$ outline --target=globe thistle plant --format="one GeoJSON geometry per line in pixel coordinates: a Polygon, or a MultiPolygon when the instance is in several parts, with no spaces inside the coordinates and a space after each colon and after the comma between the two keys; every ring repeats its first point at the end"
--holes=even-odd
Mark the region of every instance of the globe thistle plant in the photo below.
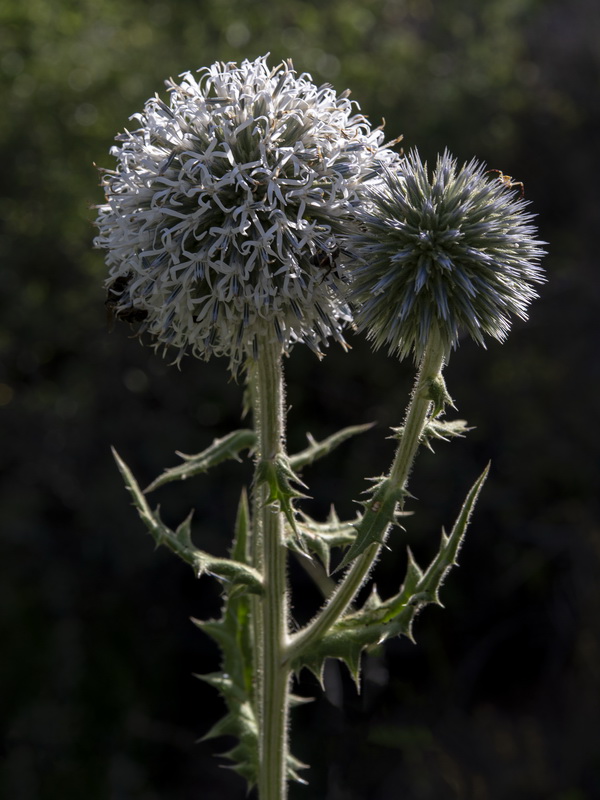
{"type": "Polygon", "coordinates": [[[228,356],[233,369],[249,355],[257,356],[260,339],[279,343],[286,353],[295,341],[303,341],[318,353],[331,336],[343,344],[342,328],[351,319],[345,298],[343,268],[336,238],[345,218],[356,207],[358,186],[398,158],[382,144],[383,132],[372,129],[345,92],[339,95],[328,85],[317,87],[307,74],[297,75],[288,61],[271,69],[263,57],[241,63],[217,63],[201,71],[198,78],[186,72],[179,83],[168,80],[169,104],[156,96],[146,102],[143,112],[133,115],[140,127],[121,134],[111,152],[117,158],[117,169],[104,172],[105,204],[99,206],[96,246],[107,250],[109,303],[116,316],[139,324],[158,344],[173,345],[181,357],[186,350],[205,360],[213,354],[228,356]]]}
{"type": "Polygon", "coordinates": [[[440,157],[431,177],[416,150],[403,157],[397,169],[385,169],[382,183],[365,185],[363,193],[365,204],[359,216],[360,230],[352,239],[352,246],[358,258],[353,273],[351,296],[359,328],[367,331],[376,348],[385,345],[403,357],[412,351],[417,361],[423,356],[431,331],[435,328],[446,354],[457,345],[460,334],[465,332],[481,345],[487,335],[502,341],[509,331],[512,314],[525,320],[527,307],[536,294],[534,286],[544,281],[539,263],[544,251],[532,224],[533,215],[525,211],[527,204],[507,179],[473,160],[459,168],[447,151],[440,157]]]}
{"type": "Polygon", "coordinates": [[[225,755],[262,800],[286,800],[288,783],[303,765],[291,754],[289,743],[292,678],[306,667],[322,682],[325,659],[343,660],[359,685],[361,652],[400,634],[412,638],[413,617],[426,605],[439,602],[439,588],[455,560],[488,468],[475,480],[449,534],[443,533],[437,554],[423,571],[408,552],[405,576],[398,593],[382,601],[375,588],[362,606],[359,593],[404,510],[413,463],[421,445],[465,434],[465,422],[441,418],[449,400],[442,375],[445,359],[463,329],[481,344],[487,335],[503,340],[513,314],[523,317],[542,277],[538,263],[543,252],[522,198],[474,161],[459,169],[447,153],[439,159],[431,181],[416,152],[400,159],[343,94],[295,73],[288,62],[270,69],[264,59],[216,65],[168,84],[170,103],[154,96],[136,117],[139,127],[118,137],[116,169],[104,172],[105,203],[99,207],[97,246],[106,250],[110,271],[107,305],[114,315],[151,334],[156,344],[205,359],[214,354],[227,357],[233,371],[243,364],[253,428],[234,431],[162,473],[143,491],[124,461],[115,456],[133,502],[157,544],[166,546],[195,570],[218,580],[224,600],[221,618],[195,622],[222,650],[220,671],[198,676],[222,693],[227,713],[203,738],[233,737],[237,744],[225,755]],[[389,471],[372,480],[352,519],[341,520],[333,508],[327,520],[316,520],[299,507],[305,486],[297,474],[370,425],[350,426],[318,442],[308,434],[308,448],[287,454],[283,355],[301,341],[318,353],[331,337],[341,342],[353,305],[358,323],[373,341],[403,355],[413,351],[420,364],[389,471]],[[168,482],[190,478],[248,450],[254,462],[250,502],[242,490],[229,557],[216,557],[193,544],[191,514],[173,531],[149,505],[146,495],[168,482]],[[297,556],[323,593],[325,602],[308,625],[294,622],[288,559],[297,556]]]}

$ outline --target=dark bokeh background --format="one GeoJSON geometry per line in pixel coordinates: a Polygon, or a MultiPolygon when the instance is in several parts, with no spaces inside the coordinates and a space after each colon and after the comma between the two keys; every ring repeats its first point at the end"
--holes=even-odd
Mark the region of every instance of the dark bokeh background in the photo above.
{"type": "MultiPolygon", "coordinates": [[[[311,764],[309,788],[293,787],[292,800],[594,800],[600,797],[600,541],[598,530],[599,263],[600,6],[594,0],[287,0],[4,0],[0,6],[1,145],[0,266],[0,507],[2,518],[0,546],[0,796],[14,800],[242,800],[244,783],[212,757],[219,743],[194,744],[223,711],[216,693],[190,675],[217,668],[217,652],[187,618],[218,614],[218,592],[209,579],[199,581],[167,552],[155,551],[131,508],[108,449],[114,443],[144,482],[174,462],[177,448],[192,453],[239,424],[242,388],[229,380],[224,363],[185,363],[179,372],[121,330],[105,331],[102,254],[92,250],[94,204],[101,200],[95,163],[108,167],[111,139],[167,77],[220,60],[253,58],[270,50],[273,62],[292,56],[297,67],[352,93],[376,125],[385,116],[389,138],[400,133],[430,161],[446,146],[462,161],[475,155],[523,182],[549,246],[548,279],[526,325],[516,324],[507,344],[482,350],[466,342],[452,358],[446,378],[461,415],[476,427],[466,438],[420,456],[412,486],[418,512],[376,573],[381,592],[396,590],[405,566],[404,544],[409,542],[422,562],[433,555],[441,524],[451,524],[464,492],[491,457],[493,467],[460,560],[443,591],[446,610],[427,609],[416,622],[417,647],[402,639],[367,659],[361,696],[334,663],[327,673],[327,698],[307,676],[298,690],[319,699],[294,712],[294,753],[311,764]]],[[[400,423],[412,370],[354,340],[350,355],[333,350],[322,365],[310,353],[294,352],[287,365],[291,450],[302,447],[307,429],[320,438],[347,424],[378,420],[378,427],[305,475],[312,487],[314,513],[325,513],[331,499],[348,515],[367,475],[378,474],[390,461],[389,426],[400,423]]],[[[159,494],[166,520],[176,523],[195,506],[197,542],[224,553],[241,482],[249,478],[249,466],[235,464],[159,494]]],[[[316,592],[295,567],[297,616],[310,615],[316,592]]]]}

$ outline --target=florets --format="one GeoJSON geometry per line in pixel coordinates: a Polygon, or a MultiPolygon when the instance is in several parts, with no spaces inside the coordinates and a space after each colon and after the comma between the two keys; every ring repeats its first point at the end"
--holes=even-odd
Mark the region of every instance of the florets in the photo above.
{"type": "Polygon", "coordinates": [[[331,336],[343,344],[342,328],[351,318],[345,298],[344,265],[337,238],[357,200],[357,187],[398,157],[380,145],[384,134],[371,128],[345,94],[337,95],[329,85],[317,87],[306,74],[297,76],[288,62],[270,70],[264,57],[252,62],[216,64],[202,71],[199,79],[186,72],[179,83],[167,81],[171,101],[167,104],[157,96],[147,101],[142,113],[135,115],[140,127],[121,134],[111,152],[117,159],[117,168],[103,175],[106,203],[99,207],[97,246],[107,250],[109,301],[117,317],[131,318],[158,343],[178,348],[178,359],[186,350],[203,359],[215,354],[228,356],[233,369],[248,356],[257,357],[261,339],[278,340],[286,353],[296,341],[303,341],[318,353],[331,336]]]}

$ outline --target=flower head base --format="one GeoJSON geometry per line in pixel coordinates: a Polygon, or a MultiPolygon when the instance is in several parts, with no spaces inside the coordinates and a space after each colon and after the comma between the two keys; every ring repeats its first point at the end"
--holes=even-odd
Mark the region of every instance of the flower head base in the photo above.
{"type": "Polygon", "coordinates": [[[342,328],[350,318],[336,238],[357,201],[357,187],[398,157],[381,145],[382,131],[373,131],[344,94],[338,96],[330,86],[316,87],[307,75],[296,76],[289,63],[269,70],[264,57],[252,62],[217,64],[203,71],[199,81],[187,72],[179,84],[169,81],[170,105],[155,97],[146,102],[138,130],[121,134],[111,152],[118,160],[117,170],[104,173],[105,204],[99,207],[97,246],[107,250],[109,301],[116,315],[139,323],[158,343],[179,348],[179,359],[188,348],[195,356],[227,355],[233,369],[248,356],[257,356],[260,340],[279,341],[286,352],[295,341],[304,341],[317,353],[330,336],[343,343],[342,328]]]}
{"type": "Polygon", "coordinates": [[[474,160],[459,169],[448,152],[439,157],[431,179],[417,152],[413,151],[402,159],[396,171],[386,169],[383,183],[364,186],[365,207],[360,216],[360,232],[352,237],[352,246],[359,259],[353,270],[351,300],[356,309],[355,319],[360,329],[366,329],[376,348],[386,344],[403,358],[412,351],[417,361],[422,357],[433,326],[437,329],[447,354],[457,345],[460,332],[465,330],[478,344],[484,344],[485,334],[503,341],[510,328],[510,314],[525,319],[527,306],[536,295],[533,285],[544,281],[539,262],[544,253],[531,222],[533,215],[525,212],[526,203],[505,181],[487,173],[485,167],[474,160]]]}

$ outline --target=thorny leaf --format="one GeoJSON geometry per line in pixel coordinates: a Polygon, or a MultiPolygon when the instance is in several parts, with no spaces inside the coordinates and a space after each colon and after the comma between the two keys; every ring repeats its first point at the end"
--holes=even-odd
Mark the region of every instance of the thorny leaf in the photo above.
{"type": "Polygon", "coordinates": [[[470,489],[450,534],[446,535],[443,531],[438,552],[426,570],[422,572],[409,549],[406,573],[400,592],[383,602],[374,589],[361,610],[347,614],[335,623],[326,633],[295,656],[292,662],[292,669],[298,674],[303,667],[308,668],[322,684],[324,663],[327,658],[337,658],[345,663],[358,687],[359,683],[360,659],[362,651],[395,636],[404,635],[414,641],[412,631],[413,620],[420,609],[429,604],[440,604],[439,591],[448,570],[456,564],[456,556],[463,540],[473,509],[489,470],[489,464],[470,489]]]}
{"type": "Polygon", "coordinates": [[[191,538],[191,514],[173,531],[161,520],[158,507],[155,511],[151,510],[144,495],[128,467],[113,448],[113,454],[126,485],[141,518],[153,537],[158,546],[163,545],[167,547],[192,567],[199,578],[204,573],[213,575],[223,582],[244,586],[247,592],[262,593],[262,578],[259,572],[251,566],[232,559],[215,557],[193,546],[191,538]]]}
{"type": "Polygon", "coordinates": [[[289,457],[290,467],[294,470],[300,469],[331,453],[337,447],[351,437],[366,431],[373,427],[374,422],[365,424],[347,427],[333,434],[320,442],[316,441],[309,432],[307,438],[309,442],[309,447],[289,457]]]}
{"type": "Polygon", "coordinates": [[[206,472],[210,468],[228,459],[234,459],[239,461],[239,452],[245,449],[252,450],[256,443],[256,433],[249,429],[242,429],[233,432],[220,439],[215,439],[209,447],[197,455],[177,454],[183,459],[184,463],[166,470],[149,485],[144,491],[148,493],[165,484],[177,480],[185,480],[195,475],[206,472]]]}

